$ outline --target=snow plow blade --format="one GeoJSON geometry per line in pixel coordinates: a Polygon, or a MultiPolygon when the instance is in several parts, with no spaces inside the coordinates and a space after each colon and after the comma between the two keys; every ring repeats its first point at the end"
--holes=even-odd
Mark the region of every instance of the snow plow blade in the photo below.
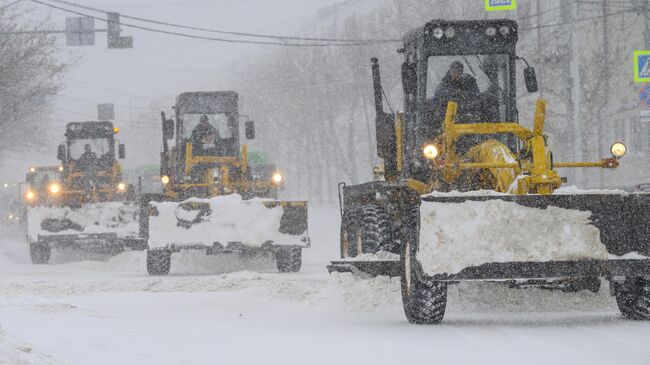
{"type": "Polygon", "coordinates": [[[140,227],[140,236],[146,238],[150,250],[164,250],[177,251],[183,249],[206,249],[206,253],[232,252],[240,250],[286,246],[309,247],[307,220],[307,201],[278,201],[255,198],[250,200],[244,200],[238,195],[234,194],[206,199],[194,198],[180,202],[166,201],[161,197],[149,199],[143,203],[143,211],[140,227]]]}
{"type": "Polygon", "coordinates": [[[137,203],[113,202],[102,202],[85,204],[77,208],[65,206],[38,206],[28,207],[27,214],[27,237],[31,246],[37,245],[41,250],[46,246],[47,250],[56,247],[69,247],[113,252],[124,248],[145,249],[144,241],[138,238],[139,230],[139,208],[137,203]]]}
{"type": "Polygon", "coordinates": [[[650,194],[596,194],[584,193],[569,195],[484,195],[459,195],[441,194],[421,197],[419,209],[407,209],[405,231],[401,241],[409,243],[408,255],[415,258],[413,268],[431,280],[440,281],[605,277],[631,277],[650,276],[650,227],[647,223],[650,218],[650,194]]]}

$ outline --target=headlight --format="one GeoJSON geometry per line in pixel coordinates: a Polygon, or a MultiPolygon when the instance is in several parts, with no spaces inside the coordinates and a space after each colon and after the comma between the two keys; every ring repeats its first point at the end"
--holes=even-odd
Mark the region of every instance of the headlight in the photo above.
{"type": "Polygon", "coordinates": [[[611,146],[610,151],[613,156],[617,158],[621,158],[622,157],[626,154],[627,150],[627,149],[624,143],[620,142],[616,142],[611,146]]]}
{"type": "Polygon", "coordinates": [[[34,199],[35,197],[35,193],[33,191],[30,191],[26,192],[25,196],[26,200],[30,200],[30,201],[34,199]]]}
{"type": "Polygon", "coordinates": [[[164,174],[161,178],[162,185],[163,184],[168,184],[170,180],[169,176],[165,175],[164,174]]]}
{"type": "Polygon", "coordinates": [[[497,31],[496,28],[490,26],[486,28],[485,33],[487,36],[491,37],[495,36],[497,31]]]}
{"type": "Polygon", "coordinates": [[[455,35],[455,29],[452,27],[450,27],[445,30],[445,36],[448,38],[453,38],[455,35]]]}
{"type": "Polygon", "coordinates": [[[433,36],[437,39],[441,39],[443,37],[444,33],[443,29],[441,28],[435,28],[433,32],[433,36]]]}
{"type": "Polygon", "coordinates": [[[9,184],[7,183],[5,183],[3,184],[4,188],[8,188],[9,186],[9,184]]]}
{"type": "Polygon", "coordinates": [[[281,183],[283,179],[283,176],[279,173],[274,173],[272,177],[273,182],[277,183],[281,183]]]}
{"type": "Polygon", "coordinates": [[[32,167],[30,168],[30,172],[34,173],[35,171],[36,173],[36,168],[32,167]]]}
{"type": "Polygon", "coordinates": [[[119,191],[124,191],[126,188],[126,184],[124,183],[119,183],[117,187],[119,191]]]}
{"type": "Polygon", "coordinates": [[[55,195],[59,193],[61,191],[61,187],[59,184],[55,183],[49,185],[48,189],[50,193],[55,195]]]}
{"type": "Polygon", "coordinates": [[[426,146],[423,149],[423,153],[426,158],[432,160],[438,157],[439,153],[438,149],[435,145],[431,144],[426,146]]]}
{"type": "Polygon", "coordinates": [[[59,166],[58,169],[59,172],[63,172],[64,171],[64,167],[63,166],[59,166]]]}
{"type": "Polygon", "coordinates": [[[500,34],[503,36],[507,36],[510,32],[510,28],[506,26],[501,26],[499,30],[500,34]]]}

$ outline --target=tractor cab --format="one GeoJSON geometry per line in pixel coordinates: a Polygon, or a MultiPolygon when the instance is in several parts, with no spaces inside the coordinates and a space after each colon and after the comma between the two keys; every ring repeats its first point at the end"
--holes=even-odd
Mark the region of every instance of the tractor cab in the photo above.
{"type": "MultiPolygon", "coordinates": [[[[188,92],[180,94],[177,98],[175,107],[175,120],[166,118],[162,112],[163,126],[163,148],[161,164],[161,176],[166,193],[177,197],[188,196],[213,196],[237,191],[242,192],[248,189],[247,180],[248,168],[245,145],[240,144],[240,133],[238,103],[238,93],[231,91],[219,91],[217,92],[188,92]],[[173,146],[169,146],[169,140],[173,140],[173,146]]],[[[245,134],[247,139],[254,139],[254,123],[248,120],[245,125],[245,134]]]]}
{"type": "MultiPolygon", "coordinates": [[[[442,133],[447,107],[450,101],[457,102],[457,123],[502,123],[519,121],[516,100],[516,44],[518,37],[517,23],[509,20],[463,21],[444,21],[434,20],[408,33],[405,37],[403,52],[402,78],[405,98],[404,131],[405,148],[404,161],[408,174],[421,175],[426,168],[426,159],[422,152],[424,147],[434,142],[442,133]]],[[[515,136],[507,134],[494,135],[465,135],[457,143],[457,151],[462,154],[479,143],[492,139],[498,140],[514,151],[518,148],[515,136]]],[[[536,92],[537,87],[534,70],[529,66],[524,71],[528,92],[536,92]]]]}
{"type": "Polygon", "coordinates": [[[63,166],[62,177],[64,190],[69,194],[79,193],[77,199],[87,196],[101,194],[98,200],[112,199],[111,196],[115,194],[123,194],[127,192],[128,185],[121,181],[121,169],[118,163],[118,159],[125,159],[125,148],[124,144],[118,144],[116,154],[116,142],[115,135],[120,131],[111,122],[105,121],[68,122],[65,133],[66,141],[59,146],[57,156],[63,166]]]}

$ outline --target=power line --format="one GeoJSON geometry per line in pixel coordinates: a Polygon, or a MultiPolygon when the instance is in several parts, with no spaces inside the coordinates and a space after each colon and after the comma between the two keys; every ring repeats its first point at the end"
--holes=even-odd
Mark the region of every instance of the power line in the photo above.
{"type": "Polygon", "coordinates": [[[4,10],[17,4],[23,1],[24,0],[17,0],[13,2],[4,6],[0,7],[0,11],[4,11],[4,10]]]}
{"type": "Polygon", "coordinates": [[[591,20],[603,18],[605,16],[613,16],[618,15],[623,13],[634,12],[634,9],[624,9],[626,10],[621,10],[603,15],[594,16],[580,19],[573,21],[561,23],[545,24],[535,26],[527,28],[520,29],[520,31],[526,31],[533,30],[541,28],[556,27],[578,23],[591,20]]]}
{"type": "MultiPolygon", "coordinates": [[[[231,43],[266,45],[271,45],[291,47],[316,47],[349,46],[355,46],[370,45],[371,43],[297,43],[291,43],[273,42],[229,39],[203,36],[169,31],[120,22],[120,25],[131,28],[181,37],[231,43]]],[[[108,23],[107,19],[94,16],[88,14],[65,8],[54,5],[38,0],[29,0],[35,3],[59,10],[69,13],[91,18],[108,23]]]]}
{"type": "MultiPolygon", "coordinates": [[[[389,43],[402,41],[399,39],[354,39],[332,38],[309,37],[284,36],[253,33],[240,32],[221,30],[201,27],[191,26],[138,17],[120,14],[120,16],[127,19],[185,29],[221,34],[260,38],[287,40],[314,41],[323,42],[365,43],[389,43]]],[[[64,0],[48,0],[56,3],[63,4],[87,10],[104,13],[109,11],[92,7],[64,0]]]]}

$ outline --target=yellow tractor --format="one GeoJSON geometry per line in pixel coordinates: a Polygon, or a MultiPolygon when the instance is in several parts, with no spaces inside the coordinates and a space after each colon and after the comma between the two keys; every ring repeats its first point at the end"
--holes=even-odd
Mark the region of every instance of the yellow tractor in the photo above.
{"type": "MultiPolygon", "coordinates": [[[[302,259],[302,249],[310,246],[307,230],[307,201],[280,201],[260,196],[248,162],[247,144],[240,144],[240,117],[238,107],[238,93],[231,91],[187,92],[177,96],[174,119],[168,119],[162,112],[163,143],[161,157],[161,180],[163,184],[163,193],[159,195],[147,195],[142,198],[141,236],[148,241],[147,270],[152,275],[167,275],[170,270],[172,253],[184,250],[201,250],[208,255],[229,254],[254,257],[271,255],[275,257],[278,270],[282,272],[295,272],[300,270],[302,259]]],[[[255,135],[254,121],[246,120],[244,134],[247,139],[253,139],[255,135]]]]}
{"type": "Polygon", "coordinates": [[[116,142],[115,135],[119,132],[112,122],[105,121],[69,122],[65,133],[66,141],[58,147],[57,157],[61,162],[61,166],[51,167],[32,167],[27,175],[28,189],[24,194],[27,205],[27,235],[32,261],[38,264],[48,263],[52,248],[63,247],[114,254],[121,252],[126,248],[144,249],[144,241],[138,238],[139,232],[139,205],[135,202],[134,189],[122,179],[122,169],[117,160],[125,158],[125,146],[116,142]]]}
{"type": "Polygon", "coordinates": [[[650,194],[607,191],[583,191],[576,188],[561,188],[565,180],[558,171],[568,168],[616,168],[626,151],[624,143],[614,143],[611,148],[612,157],[593,162],[561,162],[549,151],[544,131],[546,104],[542,99],[537,102],[531,130],[518,123],[516,83],[516,65],[521,59],[527,66],[523,71],[527,92],[537,92],[535,70],[516,54],[519,26],[512,20],[453,21],[434,20],[404,36],[402,74],[404,111],[395,115],[384,112],[378,60],[372,60],[375,100],[378,156],[383,159],[382,176],[376,181],[353,186],[341,186],[342,217],[341,234],[341,258],[327,267],[332,272],[364,271],[373,274],[401,276],[404,311],[409,322],[433,324],[442,321],[446,307],[447,285],[464,281],[490,281],[507,282],[514,286],[538,286],[566,291],[599,290],[601,277],[608,279],[623,317],[650,320],[650,229],[646,223],[650,214],[650,194]]]}

